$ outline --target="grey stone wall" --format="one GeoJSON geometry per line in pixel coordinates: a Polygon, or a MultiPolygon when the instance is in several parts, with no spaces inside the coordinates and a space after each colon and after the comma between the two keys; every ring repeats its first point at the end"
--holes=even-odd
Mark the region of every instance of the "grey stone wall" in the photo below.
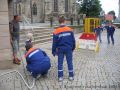
{"type": "Polygon", "coordinates": [[[7,1],[9,0],[0,0],[0,61],[5,60],[11,60],[12,53],[11,52],[10,38],[9,29],[9,20],[8,16],[9,18],[8,11],[8,2],[7,1]]]}

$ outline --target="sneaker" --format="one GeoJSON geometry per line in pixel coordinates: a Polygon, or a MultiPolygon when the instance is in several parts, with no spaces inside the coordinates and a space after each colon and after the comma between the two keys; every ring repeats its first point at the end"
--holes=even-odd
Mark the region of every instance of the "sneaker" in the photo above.
{"type": "Polygon", "coordinates": [[[21,64],[19,59],[17,58],[16,57],[13,61],[14,64],[16,64],[20,65],[21,64]]]}
{"type": "Polygon", "coordinates": [[[47,77],[47,74],[42,74],[42,77],[47,77]]]}
{"type": "Polygon", "coordinates": [[[74,77],[69,77],[69,80],[72,81],[74,80],[74,77]]]}
{"type": "Polygon", "coordinates": [[[59,77],[58,80],[59,82],[63,81],[63,77],[59,77]]]}
{"type": "Polygon", "coordinates": [[[40,74],[35,78],[38,79],[41,77],[41,74],[40,74]]]}

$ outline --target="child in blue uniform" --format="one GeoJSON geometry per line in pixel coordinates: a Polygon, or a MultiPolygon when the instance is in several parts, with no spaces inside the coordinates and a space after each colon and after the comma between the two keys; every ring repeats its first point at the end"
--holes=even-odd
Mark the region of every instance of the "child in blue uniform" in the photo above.
{"type": "Polygon", "coordinates": [[[99,38],[100,43],[102,43],[101,34],[103,30],[103,28],[99,26],[94,29],[95,34],[96,32],[97,38],[99,38]]]}
{"type": "Polygon", "coordinates": [[[33,77],[36,78],[37,78],[38,75],[43,75],[47,74],[49,69],[50,69],[51,66],[50,59],[45,52],[38,48],[33,48],[33,46],[31,42],[32,41],[26,41],[26,43],[25,47],[27,52],[26,52],[25,56],[27,64],[27,66],[26,67],[29,72],[31,72],[33,77]]]}
{"type": "Polygon", "coordinates": [[[114,46],[114,36],[115,28],[112,24],[112,22],[109,22],[107,26],[104,27],[107,29],[107,36],[108,44],[110,44],[110,36],[111,38],[112,43],[114,46]]]}
{"type": "Polygon", "coordinates": [[[73,32],[71,28],[64,25],[66,24],[64,24],[65,20],[64,17],[60,17],[59,21],[60,25],[54,32],[53,35],[53,39],[52,52],[53,56],[58,55],[58,80],[61,81],[63,80],[63,64],[64,56],[66,56],[68,66],[69,76],[69,80],[73,80],[74,78],[73,64],[72,60],[73,62],[72,56],[73,56],[72,54],[75,48],[75,40],[73,32]]]}

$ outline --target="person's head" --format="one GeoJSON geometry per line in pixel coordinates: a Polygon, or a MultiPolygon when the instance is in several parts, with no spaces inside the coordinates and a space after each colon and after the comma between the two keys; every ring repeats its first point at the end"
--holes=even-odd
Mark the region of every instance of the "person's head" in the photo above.
{"type": "Polygon", "coordinates": [[[29,33],[26,35],[27,39],[32,41],[33,39],[33,34],[31,33],[29,33]]]}
{"type": "Polygon", "coordinates": [[[99,25],[95,28],[100,28],[100,25],[99,25]]]}
{"type": "Polygon", "coordinates": [[[100,26],[101,25],[96,26],[99,28],[100,26]]]}
{"type": "Polygon", "coordinates": [[[109,26],[112,26],[112,22],[109,22],[109,26]]]}
{"type": "Polygon", "coordinates": [[[31,40],[27,41],[25,43],[26,52],[27,51],[31,48],[33,47],[33,45],[31,41],[31,40]]]}
{"type": "Polygon", "coordinates": [[[20,16],[18,15],[14,15],[14,20],[18,22],[20,21],[20,16]]]}
{"type": "Polygon", "coordinates": [[[60,24],[65,23],[65,19],[63,15],[62,17],[59,18],[59,22],[60,24]]]}

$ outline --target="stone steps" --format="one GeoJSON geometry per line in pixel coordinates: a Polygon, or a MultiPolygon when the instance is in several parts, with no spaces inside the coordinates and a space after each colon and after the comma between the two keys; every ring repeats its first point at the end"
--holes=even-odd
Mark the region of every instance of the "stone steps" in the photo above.
{"type": "MultiPolygon", "coordinates": [[[[45,38],[52,37],[52,34],[48,34],[44,35],[45,34],[41,35],[37,34],[39,35],[34,35],[34,40],[42,39],[45,38]]],[[[20,42],[21,42],[25,41],[25,37],[26,39],[25,35],[24,37],[21,37],[20,42]]]]}
{"type": "Polygon", "coordinates": [[[20,34],[20,47],[23,47],[25,44],[27,32],[29,32],[33,33],[34,40],[33,41],[34,44],[42,43],[46,43],[47,42],[52,41],[52,32],[54,31],[49,29],[51,28],[38,28],[36,29],[31,30],[33,31],[27,30],[21,31],[20,34]]]}

